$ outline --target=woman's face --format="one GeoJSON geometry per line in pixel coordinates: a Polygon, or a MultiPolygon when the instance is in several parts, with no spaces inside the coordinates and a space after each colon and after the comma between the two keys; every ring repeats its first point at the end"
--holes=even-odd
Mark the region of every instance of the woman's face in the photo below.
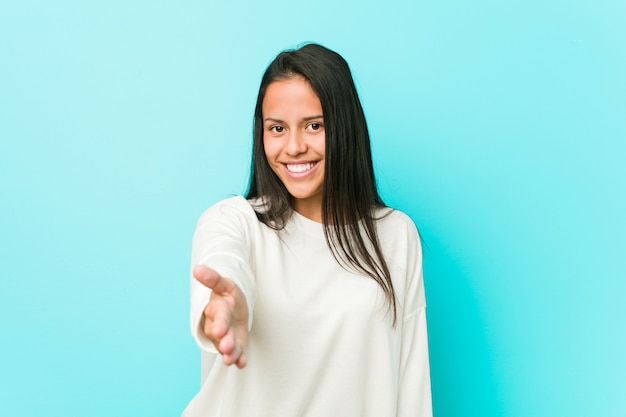
{"type": "Polygon", "coordinates": [[[321,103],[307,81],[300,77],[272,82],[268,87],[262,104],[264,148],[268,163],[295,200],[295,210],[306,217],[321,222],[321,207],[324,179],[325,137],[324,122],[321,103]]]}

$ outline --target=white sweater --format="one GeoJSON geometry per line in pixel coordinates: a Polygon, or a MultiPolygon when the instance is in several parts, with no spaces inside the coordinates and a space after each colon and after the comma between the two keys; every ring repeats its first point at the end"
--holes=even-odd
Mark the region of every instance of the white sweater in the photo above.
{"type": "Polygon", "coordinates": [[[278,232],[259,222],[250,203],[242,197],[233,197],[214,205],[201,216],[193,239],[192,266],[204,264],[234,281],[244,293],[251,313],[247,351],[248,365],[243,369],[225,366],[200,327],[201,318],[211,291],[191,277],[191,326],[194,337],[202,351],[202,388],[185,410],[183,417],[230,416],[244,417],[263,416],[271,417],[432,416],[425,308],[420,243],[414,223],[403,213],[386,209],[378,214],[388,214],[377,221],[379,238],[392,278],[398,302],[398,319],[396,328],[392,328],[392,315],[380,286],[370,277],[343,269],[332,255],[324,238],[323,226],[294,212],[284,230],[278,232]]]}

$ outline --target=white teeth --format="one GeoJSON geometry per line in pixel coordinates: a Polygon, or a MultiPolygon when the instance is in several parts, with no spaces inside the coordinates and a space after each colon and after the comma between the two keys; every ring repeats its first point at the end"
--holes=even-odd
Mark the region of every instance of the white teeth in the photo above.
{"type": "Polygon", "coordinates": [[[291,172],[297,173],[301,173],[307,171],[311,169],[315,166],[315,163],[307,163],[303,164],[286,164],[287,169],[291,172]]]}

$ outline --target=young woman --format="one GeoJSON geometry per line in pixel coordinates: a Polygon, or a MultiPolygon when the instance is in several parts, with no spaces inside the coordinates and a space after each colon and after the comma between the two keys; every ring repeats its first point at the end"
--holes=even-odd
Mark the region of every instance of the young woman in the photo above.
{"type": "Polygon", "coordinates": [[[367,125],[348,65],[339,54],[314,43],[282,53],[269,65],[262,79],[255,111],[252,171],[247,197],[232,197],[216,204],[200,216],[193,242],[191,292],[191,330],[202,351],[202,389],[186,408],[184,416],[266,416],[270,417],[319,416],[432,416],[420,240],[413,222],[403,213],[386,207],[379,196],[374,177],[367,125]]]}

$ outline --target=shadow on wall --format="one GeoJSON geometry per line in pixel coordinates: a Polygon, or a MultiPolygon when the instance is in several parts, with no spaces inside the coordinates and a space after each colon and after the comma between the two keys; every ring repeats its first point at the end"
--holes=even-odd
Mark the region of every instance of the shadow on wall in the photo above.
{"type": "Polygon", "coordinates": [[[458,257],[440,241],[427,237],[423,248],[425,281],[428,307],[427,311],[434,414],[439,417],[471,415],[492,416],[503,416],[503,408],[494,371],[493,347],[489,341],[489,326],[482,314],[479,299],[471,282],[475,279],[461,264],[458,257]]]}

